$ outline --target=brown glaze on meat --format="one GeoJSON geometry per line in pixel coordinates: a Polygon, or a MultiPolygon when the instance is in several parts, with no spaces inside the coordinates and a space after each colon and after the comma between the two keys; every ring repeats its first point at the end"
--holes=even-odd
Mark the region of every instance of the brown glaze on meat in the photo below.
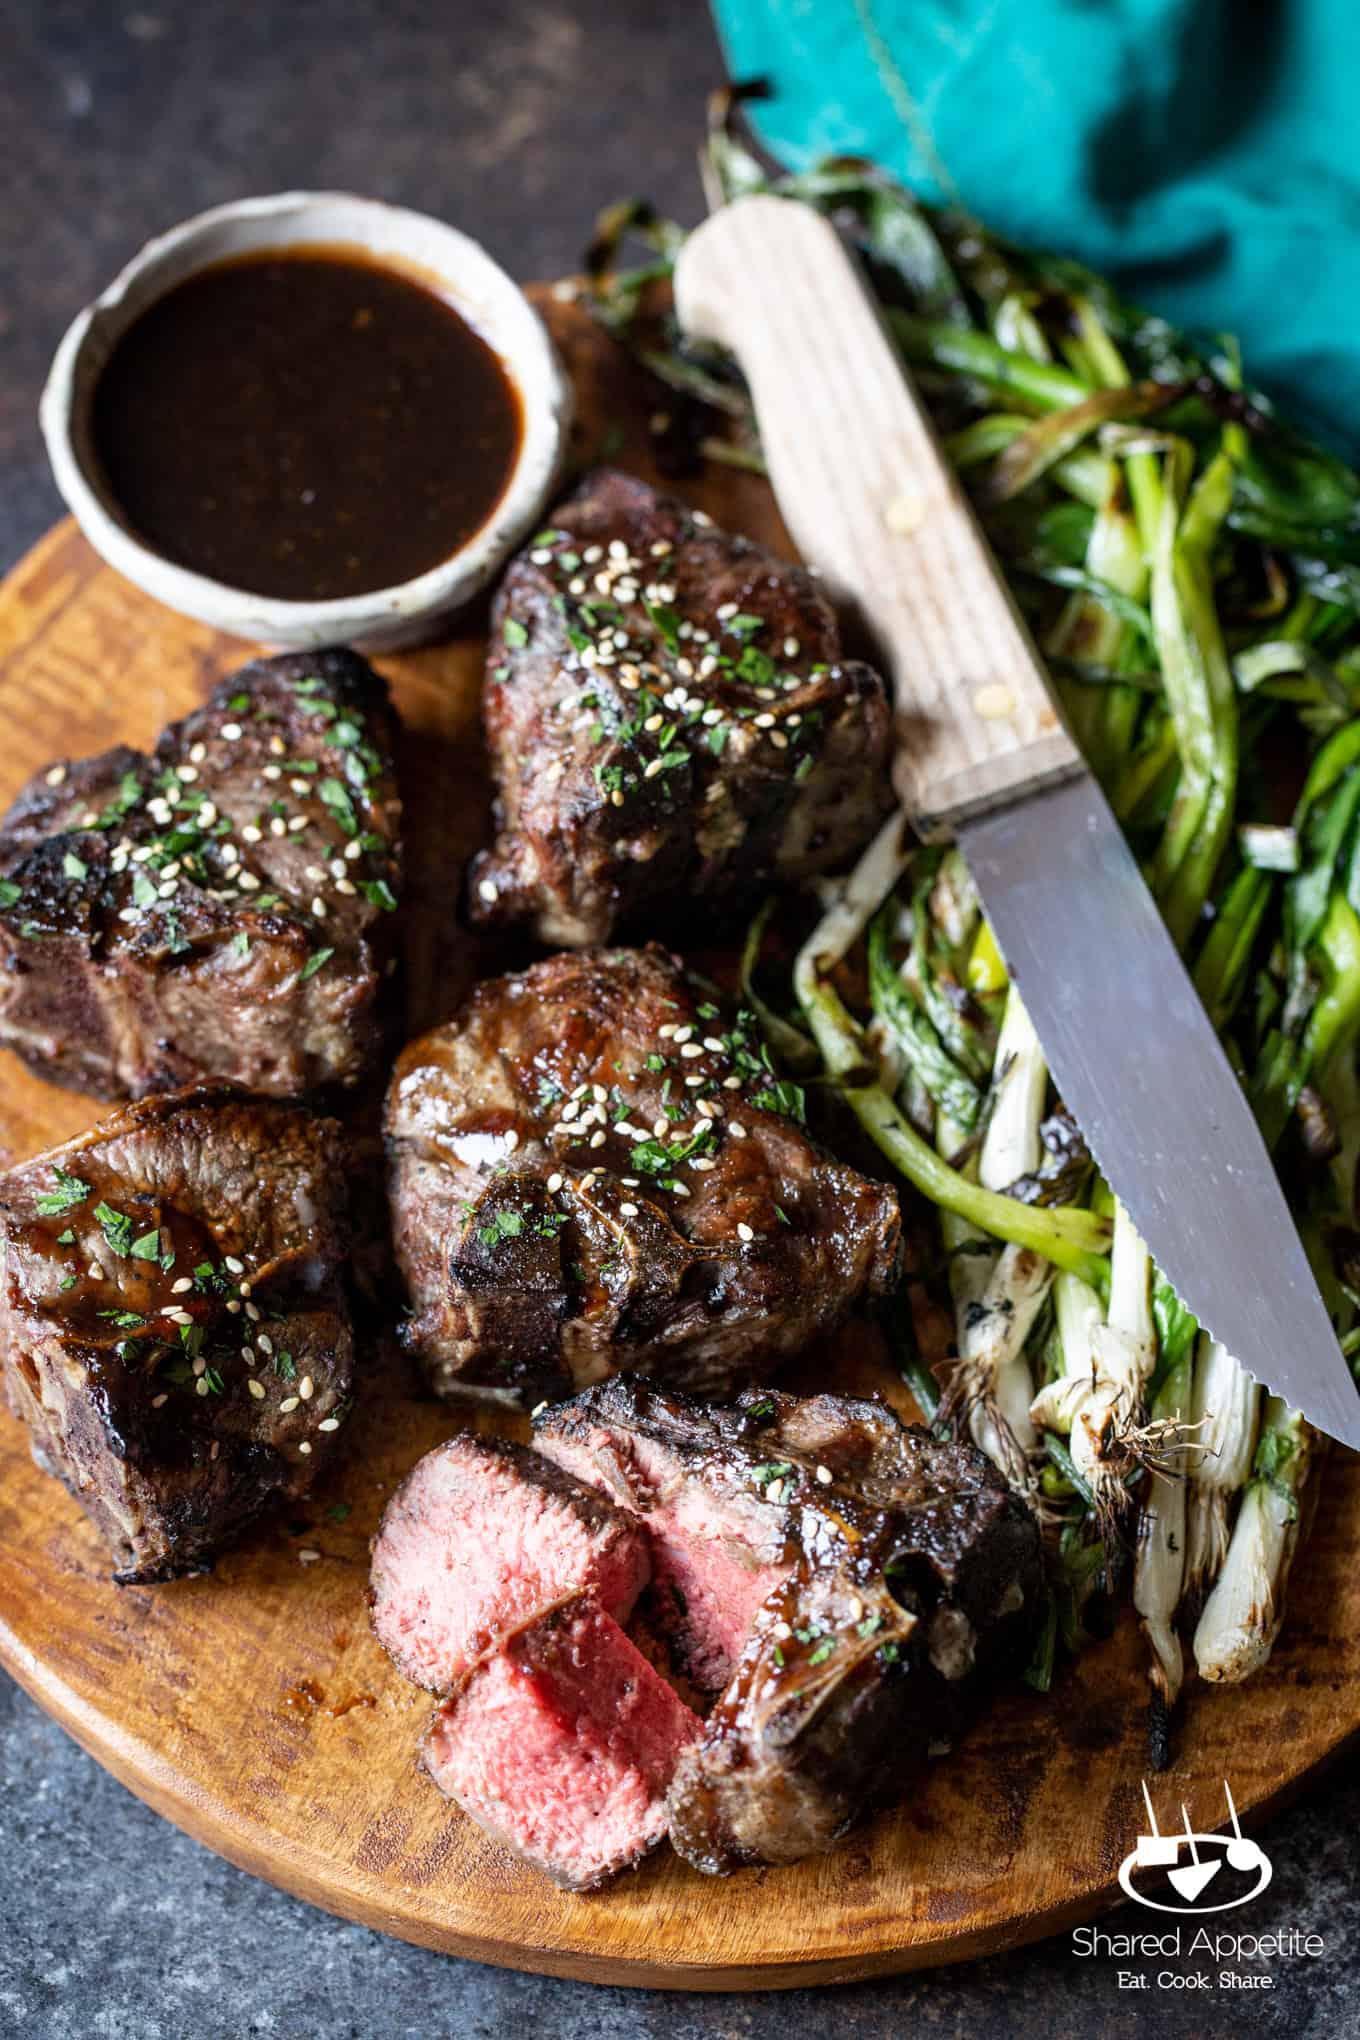
{"type": "Polygon", "coordinates": [[[265,1503],[306,1493],[333,1449],[351,1400],[354,1355],[344,1285],[346,1160],[339,1127],[300,1108],[203,1089],[131,1105],[78,1138],[0,1177],[0,1343],[10,1404],[30,1429],[34,1456],[69,1487],[109,1542],[119,1581],[156,1582],[199,1570],[265,1503]]]}
{"type": "Polygon", "coordinates": [[[629,1369],[719,1394],[763,1374],[840,1319],[863,1292],[882,1290],[896,1275],[900,1222],[895,1194],[821,1154],[798,1123],[781,1112],[750,1021],[730,1021],[690,983],[676,960],[654,948],[554,956],[523,973],[482,984],[455,1019],[405,1050],[389,1090],[386,1127],[396,1250],[414,1307],[404,1331],[438,1393],[534,1404],[629,1369]]]}
{"type": "Polygon", "coordinates": [[[487,743],[498,792],[496,842],[470,868],[470,911],[483,924],[528,920],[546,944],[587,945],[637,926],[663,904],[673,909],[834,868],[861,847],[888,806],[889,706],[880,676],[862,664],[842,661],[836,616],[811,576],[630,477],[606,470],[591,477],[560,510],[552,528],[510,566],[494,610],[484,703],[487,743]]]}
{"type": "Polygon", "coordinates": [[[151,756],[120,747],[93,759],[55,764],[28,784],[0,825],[0,1040],[53,1080],[106,1097],[139,1096],[206,1078],[281,1097],[357,1079],[378,1050],[377,995],[392,946],[392,915],[400,885],[399,809],[391,758],[392,720],[384,684],[356,654],[331,649],[255,662],[221,683],[205,707],[166,729],[151,756]]]}
{"type": "Polygon", "coordinates": [[[659,1580],[677,1564],[702,1597],[687,1596],[680,1620],[693,1648],[722,1650],[726,1608],[744,1581],[767,1586],[703,1736],[682,1757],[669,1798],[672,1840],[687,1860],[711,1874],[754,1862],[788,1862],[825,1847],[863,1814],[895,1801],[978,1673],[996,1670],[1027,1648],[1042,1608],[1042,1569],[1037,1524],[978,1451],[902,1425],[882,1404],[827,1395],[802,1401],[767,1390],[746,1392],[732,1408],[712,1408],[632,1382],[613,1382],[543,1416],[535,1430],[539,1450],[643,1514],[659,1580]]]}

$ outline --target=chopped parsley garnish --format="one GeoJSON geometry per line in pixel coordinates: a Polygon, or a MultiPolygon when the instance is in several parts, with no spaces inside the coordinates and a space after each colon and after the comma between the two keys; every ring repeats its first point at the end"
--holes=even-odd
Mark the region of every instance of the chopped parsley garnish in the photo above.
{"type": "Polygon", "coordinates": [[[306,982],[320,971],[335,953],[333,947],[326,947],[313,951],[299,973],[298,983],[306,982]]]}
{"type": "Polygon", "coordinates": [[[119,1329],[128,1330],[142,1328],[146,1322],[145,1317],[135,1311],[115,1310],[105,1310],[98,1313],[100,1318],[112,1321],[119,1329]]]}
{"type": "Polygon", "coordinates": [[[83,1202],[92,1194],[91,1185],[74,1175],[55,1167],[56,1189],[39,1196],[36,1206],[38,1213],[43,1216],[61,1215],[83,1202]]]}
{"type": "Polygon", "coordinates": [[[506,619],[503,629],[503,639],[508,646],[516,649],[524,647],[529,642],[529,633],[524,624],[514,617],[506,619]]]}
{"type": "Polygon", "coordinates": [[[384,879],[361,881],[359,888],[365,898],[372,904],[390,912],[397,909],[397,901],[391,889],[384,879]]]}
{"type": "Polygon", "coordinates": [[[479,1240],[489,1249],[494,1248],[503,1240],[519,1237],[525,1229],[525,1220],[522,1212],[512,1209],[503,1209],[494,1214],[490,1222],[479,1230],[479,1240]]]}
{"type": "Polygon", "coordinates": [[[63,871],[65,876],[82,882],[88,875],[88,866],[77,856],[73,852],[67,851],[63,858],[63,871]]]}
{"type": "Polygon", "coordinates": [[[831,1637],[824,1637],[810,1653],[807,1660],[808,1666],[816,1666],[822,1664],[834,1654],[836,1647],[835,1639],[831,1637]]]}
{"type": "Polygon", "coordinates": [[[129,1251],[132,1258],[150,1261],[159,1261],[161,1257],[161,1229],[157,1228],[140,1236],[132,1242],[129,1251]]]}
{"type": "Polygon", "coordinates": [[[330,1520],[338,1524],[345,1522],[352,1512],[351,1507],[348,1503],[341,1501],[333,1504],[327,1509],[327,1514],[330,1520]]]}
{"type": "Polygon", "coordinates": [[[793,1474],[794,1468],[791,1463],[770,1462],[753,1468],[753,1478],[760,1487],[764,1488],[793,1474]]]}
{"type": "Polygon", "coordinates": [[[781,1114],[803,1124],[806,1117],[805,1093],[802,1087],[788,1080],[777,1079],[752,1095],[751,1103],[755,1108],[781,1114]]]}
{"type": "Polygon", "coordinates": [[[296,1366],[291,1354],[287,1352],[277,1353],[274,1359],[274,1372],[283,1379],[289,1381],[296,1379],[296,1366]]]}
{"type": "Polygon", "coordinates": [[[0,908],[8,908],[16,905],[22,896],[22,888],[14,882],[6,879],[0,881],[0,908]]]}
{"type": "Polygon", "coordinates": [[[115,1210],[102,1200],[95,1208],[94,1216],[100,1225],[106,1241],[113,1252],[121,1258],[127,1258],[132,1249],[134,1234],[134,1222],[130,1217],[115,1210]]]}

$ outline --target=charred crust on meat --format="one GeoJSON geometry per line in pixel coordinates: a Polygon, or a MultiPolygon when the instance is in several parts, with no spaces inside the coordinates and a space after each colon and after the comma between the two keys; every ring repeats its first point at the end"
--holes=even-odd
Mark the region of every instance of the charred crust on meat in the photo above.
{"type": "Polygon", "coordinates": [[[353,652],[332,649],[253,662],[221,683],[204,707],[166,729],[150,756],[120,747],[95,758],[55,764],[34,777],[0,823],[0,1040],[49,1078],[103,1097],[140,1096],[202,1080],[232,1082],[263,1095],[295,1096],[328,1083],[355,1083],[380,1047],[378,994],[393,950],[392,917],[401,887],[400,813],[392,762],[393,719],[384,682],[353,652]]]}
{"type": "Polygon", "coordinates": [[[750,1015],[726,1016],[662,949],[561,953],[520,974],[481,984],[454,1020],[406,1048],[388,1091],[386,1133],[396,1253],[413,1305],[402,1332],[440,1394],[523,1404],[555,1399],[614,1372],[634,1370],[708,1393],[732,1392],[837,1323],[859,1298],[892,1285],[899,1257],[900,1220],[895,1193],[825,1156],[786,1110],[750,1015]]]}
{"type": "Polygon", "coordinates": [[[86,1133],[0,1177],[0,1347],[10,1404],[29,1429],[35,1458],[64,1482],[108,1541],[120,1583],[164,1581],[198,1571],[271,1500],[305,1494],[335,1448],[354,1395],[353,1346],[343,1272],[348,1246],[345,1149],[339,1127],[297,1106],[248,1098],[221,1087],[202,1087],[130,1105],[86,1133]]]}
{"type": "Polygon", "coordinates": [[[723,1687],[702,1734],[680,1759],[670,1794],[671,1839],[689,1862],[712,1874],[755,1862],[782,1863],[826,1847],[862,1816],[899,1798],[933,1739],[953,1729],[981,1679],[1022,1662],[1041,1612],[1043,1576],[1038,1524],[978,1450],[902,1425],[882,1403],[830,1395],[801,1400],[771,1390],[747,1391],[728,1409],[628,1380],[615,1380],[542,1415],[535,1424],[537,1448],[639,1514],[649,1529],[657,1578],[678,1564],[692,1583],[678,1624],[680,1653],[723,1687]]]}
{"type": "Polygon", "coordinates": [[[605,941],[665,906],[675,912],[697,899],[732,898],[773,880],[792,881],[843,864],[863,845],[888,807],[889,706],[881,678],[867,666],[842,659],[837,618],[812,576],[622,473],[604,470],[590,477],[506,574],[493,614],[484,697],[485,731],[497,796],[497,839],[469,870],[469,911],[483,925],[528,920],[545,943],[576,946],[605,941]]]}

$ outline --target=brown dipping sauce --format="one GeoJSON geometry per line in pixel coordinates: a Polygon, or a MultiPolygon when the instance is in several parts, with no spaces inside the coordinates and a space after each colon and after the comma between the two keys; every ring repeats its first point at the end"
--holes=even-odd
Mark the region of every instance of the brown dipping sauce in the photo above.
{"type": "Polygon", "coordinates": [[[305,602],[353,596],[406,582],[449,558],[487,521],[511,477],[522,435],[521,398],[494,352],[447,301],[401,273],[347,251],[302,247],[229,260],[193,275],[148,307],[117,342],[94,390],[93,443],[113,497],[137,536],[167,559],[241,590],[305,602]]]}

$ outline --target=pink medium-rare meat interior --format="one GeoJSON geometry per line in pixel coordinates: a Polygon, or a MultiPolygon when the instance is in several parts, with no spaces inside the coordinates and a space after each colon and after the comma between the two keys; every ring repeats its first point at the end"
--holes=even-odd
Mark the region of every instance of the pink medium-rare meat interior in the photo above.
{"type": "Polygon", "coordinates": [[[666,1796],[680,1756],[703,1726],[591,1595],[563,1603],[516,1632],[474,1670],[461,1691],[439,1706],[424,1756],[432,1780],[489,1834],[571,1890],[589,1890],[648,1853],[667,1833],[666,1796]]]}
{"type": "Polygon", "coordinates": [[[425,1455],[389,1502],[372,1551],[373,1628],[406,1677],[436,1692],[448,1691],[507,1631],[578,1588],[591,1588],[609,1614],[625,1621],[651,1571],[646,1537],[638,1521],[526,1448],[465,1433],[425,1455]]]}
{"type": "Polygon", "coordinates": [[[704,1692],[718,1692],[726,1685],[749,1633],[757,1609],[790,1572],[781,1515],[755,1491],[724,1480],[717,1471],[683,1464],[666,1447],[644,1434],[602,1424],[555,1430],[551,1412],[536,1435],[536,1450],[584,1482],[592,1482],[609,1500],[638,1511],[650,1540],[657,1612],[688,1678],[704,1692]]]}

